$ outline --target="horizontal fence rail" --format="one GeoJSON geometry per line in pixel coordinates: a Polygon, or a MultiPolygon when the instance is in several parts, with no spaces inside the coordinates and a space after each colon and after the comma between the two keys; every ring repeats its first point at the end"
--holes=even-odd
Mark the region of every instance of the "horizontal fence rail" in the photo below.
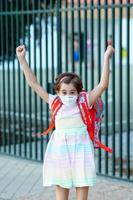
{"type": "Polygon", "coordinates": [[[105,115],[101,130],[101,140],[107,145],[113,148],[113,154],[109,154],[101,150],[95,150],[97,170],[97,173],[103,175],[130,181],[133,181],[133,108],[131,105],[133,98],[132,92],[133,60],[131,53],[133,49],[131,38],[133,34],[133,1],[117,1],[113,0],[107,1],[86,1],[88,0],[81,1],[41,0],[35,1],[23,0],[17,1],[0,0],[0,5],[0,153],[6,154],[32,160],[42,161],[47,144],[51,135],[33,137],[33,134],[40,133],[48,127],[50,115],[48,105],[34,93],[28,85],[22,72],[21,67],[16,57],[15,49],[20,44],[25,44],[26,48],[26,58],[32,70],[35,74],[40,84],[50,93],[54,94],[53,85],[56,76],[63,72],[75,72],[82,78],[83,82],[84,88],[89,91],[99,83],[101,74],[105,49],[110,44],[115,47],[115,55],[112,57],[110,71],[110,79],[109,86],[102,98],[105,104],[105,115]]]}

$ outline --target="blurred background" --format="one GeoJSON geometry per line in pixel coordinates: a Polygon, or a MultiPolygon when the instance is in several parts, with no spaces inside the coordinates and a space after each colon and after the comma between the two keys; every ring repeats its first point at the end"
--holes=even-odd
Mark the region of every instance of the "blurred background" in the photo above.
{"type": "Polygon", "coordinates": [[[31,89],[26,82],[18,61],[16,57],[16,47],[21,44],[26,45],[26,58],[31,68],[36,75],[39,82],[48,92],[54,94],[53,86],[54,80],[58,74],[66,71],[75,72],[81,77],[83,81],[84,89],[89,91],[97,85],[100,79],[104,56],[104,52],[109,44],[113,45],[115,49],[115,54],[112,58],[110,64],[110,80],[108,89],[102,97],[105,105],[104,118],[101,131],[101,139],[103,143],[113,148],[113,155],[100,150],[95,150],[97,167],[97,173],[130,181],[133,181],[133,109],[132,104],[133,100],[132,89],[133,84],[132,80],[133,72],[133,58],[131,52],[133,52],[132,38],[133,32],[133,1],[111,0],[94,0],[76,0],[72,1],[50,0],[1,0],[0,3],[0,153],[38,161],[42,162],[47,143],[49,139],[50,135],[43,137],[33,137],[32,133],[40,133],[48,127],[50,116],[48,105],[39,98],[31,89]]]}

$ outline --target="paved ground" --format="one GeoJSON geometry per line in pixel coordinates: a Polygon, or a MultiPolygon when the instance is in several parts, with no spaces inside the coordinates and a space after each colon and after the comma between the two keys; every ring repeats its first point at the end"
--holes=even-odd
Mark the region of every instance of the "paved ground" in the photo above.
{"type": "MultiPolygon", "coordinates": [[[[54,200],[55,198],[55,186],[44,188],[42,185],[42,163],[39,163],[12,157],[1,155],[0,156],[0,200],[54,200]]],[[[89,198],[87,199],[92,200],[133,200],[133,183],[130,183],[121,181],[117,181],[113,179],[105,178],[98,176],[98,180],[97,185],[92,188],[90,188],[89,198]]],[[[75,188],[71,188],[69,196],[69,200],[76,200],[76,197],[75,188]]]]}

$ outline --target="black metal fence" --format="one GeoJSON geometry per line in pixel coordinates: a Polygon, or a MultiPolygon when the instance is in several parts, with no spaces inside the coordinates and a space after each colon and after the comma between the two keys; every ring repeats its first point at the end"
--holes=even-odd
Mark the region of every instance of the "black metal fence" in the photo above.
{"type": "Polygon", "coordinates": [[[65,1],[41,0],[35,1],[1,0],[0,3],[0,153],[7,154],[33,160],[42,161],[45,150],[49,137],[32,137],[32,133],[38,133],[47,128],[49,119],[48,107],[29,87],[26,83],[15,54],[15,49],[17,45],[24,43],[27,49],[26,57],[30,66],[37,77],[41,85],[49,92],[53,93],[52,84],[56,76],[60,73],[66,71],[72,71],[77,73],[82,78],[85,90],[90,90],[99,83],[103,60],[104,52],[108,44],[112,44],[115,48],[115,56],[113,56],[111,63],[110,82],[108,90],[104,93],[103,98],[105,105],[105,119],[102,125],[102,141],[113,148],[113,154],[106,153],[100,150],[96,150],[97,173],[126,180],[133,181],[133,110],[131,103],[133,100],[132,90],[133,64],[133,57],[130,55],[133,50],[131,38],[133,34],[133,4],[129,1],[120,2],[110,1],[89,1],[65,1]]]}

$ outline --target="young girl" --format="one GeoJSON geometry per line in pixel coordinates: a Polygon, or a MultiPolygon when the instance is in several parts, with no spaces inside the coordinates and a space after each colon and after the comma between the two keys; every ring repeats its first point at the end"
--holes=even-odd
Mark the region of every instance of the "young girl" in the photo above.
{"type": "MultiPolygon", "coordinates": [[[[58,94],[63,104],[57,114],[55,118],[55,129],[52,134],[48,143],[44,158],[43,169],[43,186],[47,186],[56,185],[56,200],[68,200],[69,192],[70,187],[76,187],[76,196],[77,200],[87,200],[88,194],[89,186],[93,186],[96,182],[96,175],[93,145],[88,133],[87,128],[83,122],[77,105],[76,101],[83,87],[82,82],[79,76],[74,73],[66,73],[60,74],[57,78],[54,87],[57,95],[48,94],[39,84],[35,76],[29,67],[27,62],[25,58],[25,49],[24,45],[22,45],[17,47],[16,51],[19,62],[26,78],[27,82],[32,88],[43,100],[49,104],[49,108],[51,109],[51,104],[58,94]]],[[[100,82],[92,91],[88,92],[88,104],[90,107],[105,90],[108,86],[109,78],[109,60],[114,52],[114,48],[112,46],[108,46],[106,51],[104,55],[104,60],[103,69],[100,82]]]]}

